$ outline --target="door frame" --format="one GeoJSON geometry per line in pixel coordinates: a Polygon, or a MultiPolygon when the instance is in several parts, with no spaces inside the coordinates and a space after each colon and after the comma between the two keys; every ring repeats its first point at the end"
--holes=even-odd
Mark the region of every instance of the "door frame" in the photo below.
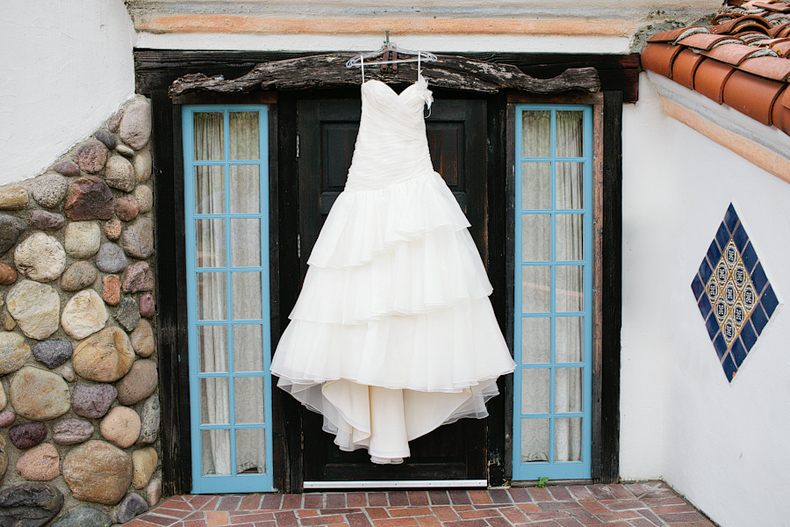
{"type": "MultiPolygon", "coordinates": [[[[281,332],[281,316],[287,316],[298,292],[290,284],[299,281],[297,242],[298,226],[284,222],[278,211],[298,206],[296,157],[296,95],[292,92],[261,92],[223,96],[197,94],[174,100],[166,94],[171,82],[181,75],[197,71],[234,77],[246,73],[254,63],[293,57],[304,53],[159,50],[139,49],[135,51],[136,91],[152,99],[156,243],[157,347],[159,357],[164,495],[182,494],[191,491],[188,380],[187,362],[180,359],[187,349],[185,283],[183,177],[180,110],[181,103],[270,103],[270,175],[270,226],[271,267],[271,321],[273,349],[281,332]]],[[[511,54],[504,56],[480,55],[480,59],[508,61],[531,75],[573,66],[597,66],[603,84],[601,126],[594,133],[602,144],[601,162],[603,175],[601,227],[602,231],[600,300],[601,306],[600,340],[601,358],[593,373],[601,387],[592,396],[599,409],[600,420],[593,428],[593,481],[616,482],[619,475],[619,429],[622,218],[622,102],[635,102],[639,55],[557,55],[511,54]]],[[[507,267],[512,248],[512,229],[508,229],[508,211],[513,209],[512,196],[508,194],[507,147],[513,128],[507,114],[507,96],[502,93],[488,97],[489,173],[503,175],[489,179],[489,267],[507,267]]],[[[275,487],[284,492],[302,492],[301,405],[277,389],[273,395],[275,487]]],[[[511,479],[509,466],[512,401],[509,397],[492,398],[489,407],[489,485],[498,486],[511,479]]],[[[492,304],[498,319],[504,321],[506,338],[512,346],[512,316],[508,316],[506,296],[509,289],[505,272],[493,282],[492,304]]],[[[512,393],[511,376],[499,380],[500,393],[512,393]]]]}

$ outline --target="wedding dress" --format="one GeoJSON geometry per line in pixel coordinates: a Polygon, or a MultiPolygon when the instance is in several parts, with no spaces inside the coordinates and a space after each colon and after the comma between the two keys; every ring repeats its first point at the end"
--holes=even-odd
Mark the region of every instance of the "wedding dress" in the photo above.
{"type": "Polygon", "coordinates": [[[512,372],[515,367],[488,300],[492,288],[468,229],[469,223],[440,175],[434,171],[430,157],[423,115],[425,103],[429,108],[433,98],[423,76],[399,94],[377,79],[362,83],[362,118],[345,188],[333,205],[310,256],[304,284],[272,362],[271,372],[280,378],[278,384],[308,408],[324,415],[324,430],[335,435],[335,442],[344,452],[366,447],[374,463],[399,463],[410,454],[407,442],[463,417],[487,417],[485,402],[497,394],[496,377],[512,372]]]}

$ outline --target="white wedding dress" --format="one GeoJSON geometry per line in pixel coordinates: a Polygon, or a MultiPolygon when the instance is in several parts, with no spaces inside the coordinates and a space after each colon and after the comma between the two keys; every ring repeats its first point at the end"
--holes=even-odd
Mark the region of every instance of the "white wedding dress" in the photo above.
{"type": "Polygon", "coordinates": [[[485,402],[497,394],[496,377],[513,371],[515,367],[488,300],[492,289],[468,228],[469,224],[448,187],[432,166],[422,111],[433,101],[425,79],[421,77],[399,95],[379,80],[366,81],[361,87],[362,115],[354,153],[345,188],[334,203],[308,261],[309,268],[298,300],[272,360],[271,372],[279,378],[278,386],[324,417],[324,430],[336,435],[335,442],[345,452],[366,447],[374,463],[399,463],[410,454],[407,442],[462,417],[487,417],[485,402]]]}

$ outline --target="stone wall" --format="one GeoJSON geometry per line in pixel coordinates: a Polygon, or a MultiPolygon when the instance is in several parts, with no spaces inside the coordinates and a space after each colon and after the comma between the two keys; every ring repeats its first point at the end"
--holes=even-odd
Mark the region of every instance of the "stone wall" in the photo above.
{"type": "Polygon", "coordinates": [[[88,140],[76,146],[41,176],[0,190],[0,430],[0,525],[11,525],[25,517],[24,526],[99,526],[125,522],[159,501],[161,492],[158,380],[154,333],[153,214],[150,104],[143,96],[132,99],[88,140]]]}

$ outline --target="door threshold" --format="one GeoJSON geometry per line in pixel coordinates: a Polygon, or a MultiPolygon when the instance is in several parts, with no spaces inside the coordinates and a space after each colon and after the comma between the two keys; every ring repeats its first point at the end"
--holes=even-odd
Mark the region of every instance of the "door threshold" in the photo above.
{"type": "Polygon", "coordinates": [[[487,480],[483,479],[474,479],[458,480],[455,479],[451,480],[381,480],[359,481],[350,480],[346,481],[304,481],[304,490],[340,489],[359,488],[373,488],[377,489],[396,488],[469,488],[467,487],[483,488],[487,488],[487,480]]]}

